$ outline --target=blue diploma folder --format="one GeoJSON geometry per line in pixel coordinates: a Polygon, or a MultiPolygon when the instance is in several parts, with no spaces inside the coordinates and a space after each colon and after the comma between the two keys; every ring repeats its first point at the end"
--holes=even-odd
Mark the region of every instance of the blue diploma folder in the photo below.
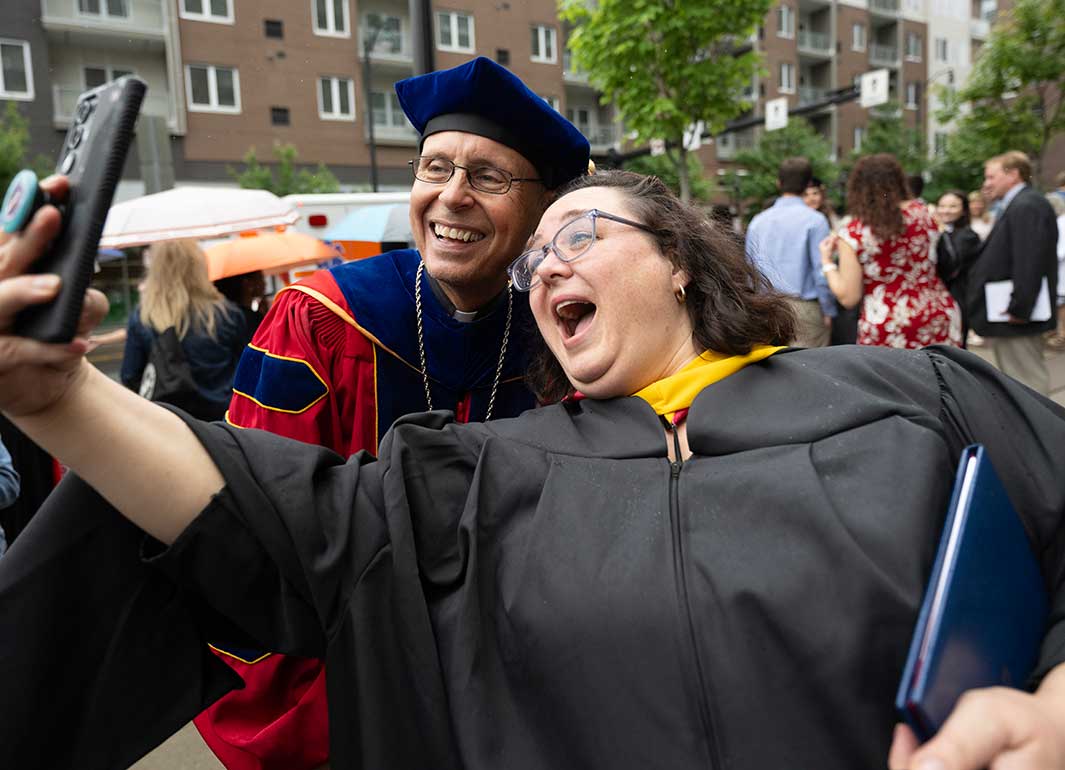
{"type": "Polygon", "coordinates": [[[1037,662],[1048,616],[1048,594],[1024,528],[982,446],[974,444],[963,451],[940,543],[895,703],[900,715],[923,743],[939,730],[963,692],[971,689],[1000,685],[1023,688],[1037,662]]]}

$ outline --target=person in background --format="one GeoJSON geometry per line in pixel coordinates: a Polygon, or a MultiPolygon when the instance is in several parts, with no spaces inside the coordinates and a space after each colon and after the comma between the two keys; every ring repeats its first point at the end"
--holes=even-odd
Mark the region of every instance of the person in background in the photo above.
{"type": "MultiPolygon", "coordinates": [[[[855,344],[857,339],[857,327],[859,312],[858,307],[845,308],[836,300],[836,314],[831,320],[830,345],[855,344]]],[[[829,224],[831,231],[835,232],[841,222],[841,218],[837,215],[828,198],[823,181],[817,177],[813,177],[803,194],[803,200],[806,205],[824,215],[829,224]]]]}
{"type": "MultiPolygon", "coordinates": [[[[1054,331],[1046,334],[1046,345],[1053,350],[1065,350],[1065,194],[1058,194],[1061,190],[1050,193],[1046,196],[1052,207],[1057,218],[1058,234],[1057,247],[1058,269],[1058,276],[1056,306],[1058,325],[1054,331]]],[[[1064,172],[1058,175],[1059,181],[1063,181],[1064,172]]]]}
{"type": "Polygon", "coordinates": [[[1054,182],[1056,189],[1051,192],[1051,194],[1065,201],[1065,170],[1061,170],[1055,175],[1054,182]]]}
{"type": "Polygon", "coordinates": [[[269,310],[269,300],[265,297],[266,281],[262,271],[254,271],[248,273],[222,278],[213,282],[215,286],[227,299],[238,307],[244,316],[249,342],[269,310]]]}
{"type": "MultiPolygon", "coordinates": [[[[20,478],[13,466],[12,458],[4,444],[0,440],[0,510],[13,505],[20,493],[20,478]]],[[[0,557],[7,551],[8,543],[4,528],[0,524],[0,557]]]]}
{"type": "Polygon", "coordinates": [[[1017,150],[988,159],[985,165],[984,195],[1000,204],[1001,211],[970,273],[968,308],[973,329],[989,342],[999,369],[1042,394],[1049,392],[1049,373],[1044,358],[1044,333],[1056,329],[1057,323],[1053,310],[1057,294],[1058,260],[1057,256],[1058,226],[1054,210],[1043,195],[1030,186],[1032,167],[1027,155],[1017,150]],[[989,292],[998,306],[987,306],[989,292]],[[1045,307],[1046,316],[1036,312],[1045,307]],[[995,296],[996,290],[1009,296],[995,296]]]}
{"type": "Polygon", "coordinates": [[[805,204],[802,198],[813,177],[811,164],[806,158],[792,157],[783,161],[778,172],[779,197],[771,207],[761,212],[751,220],[746,236],[746,252],[749,259],[765,274],[776,289],[787,295],[798,320],[796,335],[790,343],[803,347],[826,347],[830,342],[831,319],[836,315],[836,304],[820,268],[818,245],[830,232],[828,220],[805,204]]]}
{"type": "Polygon", "coordinates": [[[130,314],[120,380],[128,389],[139,390],[157,337],[171,327],[175,330],[199,397],[191,411],[201,419],[223,419],[232,393],[233,379],[238,361],[249,338],[243,314],[213,286],[208,277],[205,256],[195,240],[173,240],[153,244],[146,253],[147,271],[139,303],[130,314]]]}
{"type": "Polygon", "coordinates": [[[978,236],[983,242],[991,231],[993,225],[993,221],[983,194],[979,189],[969,192],[968,197],[970,213],[970,227],[978,236]]]}
{"type": "Polygon", "coordinates": [[[936,245],[936,270],[940,278],[947,287],[958,306],[962,316],[962,346],[965,347],[969,329],[966,307],[968,273],[979,254],[981,240],[971,228],[967,194],[958,190],[952,190],[943,194],[937,203],[936,211],[942,230],[936,245]]]}
{"type": "Polygon", "coordinates": [[[824,240],[821,245],[822,260],[831,290],[845,307],[861,304],[857,344],[909,348],[918,348],[938,343],[961,344],[961,316],[959,308],[939,278],[930,251],[938,229],[926,205],[912,198],[902,168],[890,153],[862,157],[852,170],[848,182],[847,202],[851,218],[838,234],[824,240]],[[838,269],[831,257],[837,246],[839,255],[838,269]]]}

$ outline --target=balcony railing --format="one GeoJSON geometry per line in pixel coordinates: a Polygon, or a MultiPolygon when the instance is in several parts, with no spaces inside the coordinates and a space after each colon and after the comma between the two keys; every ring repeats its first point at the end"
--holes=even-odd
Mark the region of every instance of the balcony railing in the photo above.
{"type": "Polygon", "coordinates": [[[617,141],[618,132],[616,127],[612,125],[579,127],[581,131],[589,141],[590,145],[595,146],[614,145],[617,141]]]}
{"type": "Polygon", "coordinates": [[[801,86],[798,92],[798,100],[799,106],[803,106],[816,103],[822,101],[827,97],[828,89],[817,87],[809,87],[801,86]]]}
{"type": "Polygon", "coordinates": [[[870,47],[870,61],[875,64],[881,64],[889,66],[896,66],[898,63],[898,48],[894,46],[890,46],[879,44],[872,44],[870,47]]]}
{"type": "Polygon", "coordinates": [[[375,142],[379,142],[386,143],[393,142],[405,144],[413,144],[417,142],[419,136],[412,126],[408,124],[404,126],[396,126],[390,123],[384,123],[379,119],[375,119],[374,128],[374,134],[375,142]]]}
{"type": "Polygon", "coordinates": [[[899,0],[870,0],[869,5],[870,10],[881,13],[892,14],[897,14],[899,10],[899,0]]]}
{"type": "Polygon", "coordinates": [[[798,36],[798,47],[800,51],[813,52],[821,54],[831,54],[833,51],[831,40],[828,34],[809,30],[800,30],[798,36]]]}
{"type": "Polygon", "coordinates": [[[87,32],[131,34],[143,36],[162,37],[168,28],[162,0],[42,0],[42,25],[46,28],[74,29],[87,32]]]}
{"type": "MultiPolygon", "coordinates": [[[[66,125],[71,122],[78,97],[84,89],[72,86],[53,85],[53,120],[56,125],[66,125]]],[[[167,94],[152,95],[150,89],[142,104],[141,113],[149,115],[165,117],[171,123],[175,123],[176,117],[171,108],[170,99],[167,94]]]]}
{"type": "Polygon", "coordinates": [[[572,55],[568,50],[563,53],[563,76],[565,81],[576,83],[587,83],[588,79],[587,74],[574,67],[572,55]]]}

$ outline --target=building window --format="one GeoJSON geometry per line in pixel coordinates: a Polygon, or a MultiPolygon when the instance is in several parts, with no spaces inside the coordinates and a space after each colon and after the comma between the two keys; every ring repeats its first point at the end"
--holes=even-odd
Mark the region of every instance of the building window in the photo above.
{"type": "Polygon", "coordinates": [[[936,131],[934,135],[933,151],[936,156],[941,156],[945,155],[947,146],[948,135],[946,132],[936,131]]]}
{"type": "Polygon", "coordinates": [[[219,67],[211,65],[186,65],[186,86],[190,111],[240,113],[239,80],[238,72],[235,68],[219,67]]]}
{"type": "Polygon", "coordinates": [[[127,0],[78,0],[77,4],[78,12],[83,15],[124,18],[129,16],[127,0]]]}
{"type": "Polygon", "coordinates": [[[795,64],[785,62],[780,64],[779,69],[779,73],[778,92],[783,93],[795,93],[795,64]]]}
{"type": "Polygon", "coordinates": [[[352,79],[326,76],[319,78],[319,117],[324,120],[338,120],[351,121],[355,120],[354,109],[354,85],[352,79]]]}
{"type": "Polygon", "coordinates": [[[270,108],[271,120],[271,124],[274,126],[290,126],[290,112],[289,108],[275,106],[270,108]]]}
{"type": "Polygon", "coordinates": [[[856,23],[852,25],[852,43],[851,45],[852,51],[866,51],[866,26],[863,24],[856,23]]]}
{"type": "Polygon", "coordinates": [[[87,66],[83,68],[84,83],[86,89],[95,88],[123,76],[133,74],[133,70],[121,68],[115,68],[100,66],[87,66]]]}
{"type": "Polygon", "coordinates": [[[948,46],[948,38],[935,38],[935,58],[937,62],[946,63],[948,60],[949,51],[948,46]]]}
{"type": "Polygon", "coordinates": [[[313,17],[315,34],[324,36],[349,37],[349,13],[347,0],[312,0],[313,17]]]}
{"type": "Polygon", "coordinates": [[[860,151],[864,140],[865,128],[860,126],[856,126],[853,131],[853,149],[856,151],[860,151]]]}
{"type": "Polygon", "coordinates": [[[532,25],[531,30],[531,61],[545,63],[557,63],[556,32],[553,27],[542,25],[532,25]]]}
{"type": "Polygon", "coordinates": [[[906,38],[906,52],[905,56],[907,61],[918,62],[922,61],[922,39],[920,35],[913,32],[908,32],[906,38]]]}
{"type": "Polygon", "coordinates": [[[374,126],[386,129],[406,129],[409,124],[404,114],[394,91],[386,92],[371,92],[371,109],[374,126]]]}
{"type": "Polygon", "coordinates": [[[185,19],[209,22],[230,24],[234,23],[232,0],[180,0],[179,6],[180,16],[185,19]]]}
{"type": "Polygon", "coordinates": [[[395,16],[380,15],[375,13],[366,17],[363,26],[364,44],[371,36],[376,34],[373,51],[377,53],[396,55],[401,54],[403,50],[403,42],[402,23],[400,18],[395,16]]]}
{"type": "Polygon", "coordinates": [[[495,59],[500,65],[507,66],[510,64],[510,54],[509,49],[496,49],[495,59]]]}
{"type": "Polygon", "coordinates": [[[8,39],[0,39],[0,98],[16,100],[34,100],[34,93],[29,42],[24,41],[8,39]]]}
{"type": "Polygon", "coordinates": [[[905,108],[914,110],[918,109],[920,94],[919,95],[920,85],[918,82],[911,82],[906,84],[906,95],[905,108]]]}
{"type": "Polygon", "coordinates": [[[437,23],[437,46],[439,50],[446,51],[468,53],[473,53],[475,49],[474,21],[471,15],[463,13],[448,11],[438,11],[436,15],[437,23]]]}
{"type": "Polygon", "coordinates": [[[283,24],[282,20],[264,19],[264,33],[265,37],[270,38],[283,39],[284,35],[283,24]]]}
{"type": "Polygon", "coordinates": [[[556,111],[560,111],[560,102],[558,97],[552,96],[540,96],[547,102],[550,107],[556,111]]]}
{"type": "Polygon", "coordinates": [[[777,17],[777,33],[778,37],[787,38],[794,38],[794,11],[790,6],[784,5],[778,6],[777,17]]]}
{"type": "Polygon", "coordinates": [[[566,112],[567,119],[586,137],[590,135],[591,131],[590,110],[585,108],[568,108],[566,112]]]}

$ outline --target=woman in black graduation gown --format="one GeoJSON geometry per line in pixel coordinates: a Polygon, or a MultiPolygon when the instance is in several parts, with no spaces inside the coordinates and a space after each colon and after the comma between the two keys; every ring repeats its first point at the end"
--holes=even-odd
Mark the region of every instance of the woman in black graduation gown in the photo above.
{"type": "MultiPolygon", "coordinates": [[[[458,426],[446,411],[408,417],[387,434],[376,462],[364,454],[345,462],[327,450],[217,423],[198,423],[136,398],[80,361],[86,343],[47,347],[9,336],[12,312],[52,291],[18,275],[56,229],[55,211],[48,209],[0,252],[0,377],[0,406],[151,537],[144,542],[113,523],[104,501],[75,480],[59,493],[77,502],[41,512],[72,544],[90,538],[109,559],[101,577],[128,587],[121,607],[90,584],[78,587],[85,615],[54,584],[40,621],[18,630],[33,646],[0,643],[6,680],[0,764],[24,767],[119,767],[233,683],[203,646],[210,639],[327,659],[333,768],[851,768],[902,767],[982,768],[1002,759],[1024,767],[1060,767],[1065,760],[1065,558],[1063,547],[1065,411],[960,350],[786,350],[773,343],[789,337],[792,318],[733,242],[673,198],[657,180],[616,172],[580,180],[548,210],[528,252],[510,268],[515,289],[527,291],[547,348],[536,376],[544,396],[570,398],[512,420],[458,426]],[[894,729],[893,698],[931,564],[959,451],[973,441],[984,443],[1025,523],[1052,593],[1053,613],[1031,693],[988,689],[963,700],[938,737],[918,750],[908,729],[894,729]],[[34,693],[33,676],[58,686],[70,669],[55,647],[70,612],[87,622],[77,677],[93,695],[34,693]],[[134,723],[133,735],[96,716],[108,707],[134,723]],[[80,673],[89,651],[98,651],[89,674],[80,673]]],[[[29,530],[0,566],[0,623],[19,616],[14,594],[33,591],[64,565],[36,555],[49,545],[29,530]]],[[[103,313],[95,294],[83,329],[103,313]]]]}
{"type": "Polygon", "coordinates": [[[959,190],[949,190],[941,196],[936,206],[936,217],[942,227],[942,231],[936,245],[936,265],[937,273],[955,300],[962,314],[962,347],[966,346],[969,328],[966,301],[969,270],[979,255],[981,244],[980,238],[970,226],[969,200],[965,193],[959,190]]]}

